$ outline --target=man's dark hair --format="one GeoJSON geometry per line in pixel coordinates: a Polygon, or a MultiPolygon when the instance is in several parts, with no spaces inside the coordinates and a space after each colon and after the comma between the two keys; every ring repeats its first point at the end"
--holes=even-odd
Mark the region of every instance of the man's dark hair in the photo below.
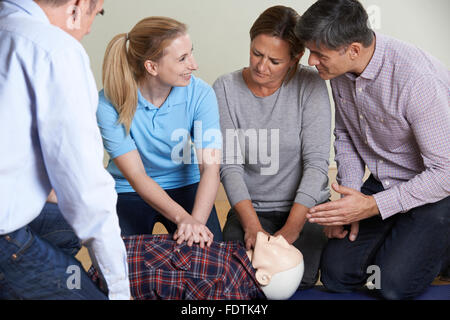
{"type": "Polygon", "coordinates": [[[319,48],[323,45],[329,49],[338,50],[349,45],[354,42],[361,43],[365,48],[372,44],[374,38],[374,34],[369,25],[367,13],[359,1],[355,0],[319,0],[309,8],[302,16],[296,26],[296,33],[299,38],[305,42],[313,41],[319,48]]]}

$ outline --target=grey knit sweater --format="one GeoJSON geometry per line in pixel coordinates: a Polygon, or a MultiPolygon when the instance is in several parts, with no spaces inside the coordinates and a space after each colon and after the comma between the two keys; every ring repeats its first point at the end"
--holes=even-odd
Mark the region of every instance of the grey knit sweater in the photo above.
{"type": "Polygon", "coordinates": [[[224,138],[221,172],[221,179],[230,202],[232,206],[243,200],[250,199],[256,211],[277,211],[286,212],[290,210],[294,202],[310,207],[323,202],[329,198],[328,179],[328,170],[331,134],[331,108],[326,85],[313,68],[301,66],[290,82],[284,84],[271,96],[261,98],[254,95],[248,88],[242,76],[242,69],[220,77],[213,85],[218,100],[222,133],[224,138]]]}

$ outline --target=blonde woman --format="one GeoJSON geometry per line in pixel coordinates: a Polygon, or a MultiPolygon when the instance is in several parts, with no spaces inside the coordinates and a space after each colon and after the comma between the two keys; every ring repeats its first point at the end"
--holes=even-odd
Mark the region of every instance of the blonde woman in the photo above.
{"type": "Polygon", "coordinates": [[[107,169],[115,179],[118,195],[117,210],[123,235],[151,234],[155,223],[160,220],[179,243],[186,241],[190,245],[197,243],[203,246],[222,239],[220,226],[214,206],[214,202],[219,184],[219,175],[221,139],[217,101],[213,88],[191,74],[198,68],[193,55],[193,47],[185,24],[166,17],[151,17],[141,20],[130,32],[115,36],[108,45],[103,64],[103,80],[104,90],[100,91],[97,117],[105,148],[111,157],[107,169]]]}

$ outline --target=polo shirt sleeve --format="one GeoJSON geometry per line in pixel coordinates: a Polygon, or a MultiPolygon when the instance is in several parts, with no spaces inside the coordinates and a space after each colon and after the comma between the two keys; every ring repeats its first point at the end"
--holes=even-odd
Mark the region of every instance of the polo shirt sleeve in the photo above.
{"type": "Polygon", "coordinates": [[[112,159],[137,149],[136,145],[129,132],[128,135],[124,126],[118,122],[119,116],[115,108],[105,96],[103,90],[99,94],[99,103],[97,111],[97,121],[102,137],[104,147],[112,159]]]}
{"type": "Polygon", "coordinates": [[[222,134],[220,128],[220,122],[217,99],[214,90],[204,82],[201,92],[196,105],[194,117],[194,128],[193,132],[194,142],[196,149],[202,149],[206,148],[215,149],[222,149],[222,134]]]}

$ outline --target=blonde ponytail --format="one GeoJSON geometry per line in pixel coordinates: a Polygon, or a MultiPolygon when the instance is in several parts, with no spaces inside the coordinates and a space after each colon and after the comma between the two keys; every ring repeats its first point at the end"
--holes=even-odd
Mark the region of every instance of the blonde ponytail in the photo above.
{"type": "Polygon", "coordinates": [[[115,107],[119,115],[119,122],[125,126],[127,133],[130,131],[131,124],[136,111],[138,100],[138,82],[142,80],[146,76],[147,72],[144,65],[146,60],[158,61],[164,54],[164,49],[178,36],[185,33],[187,29],[186,25],[173,19],[165,17],[148,17],[138,22],[128,34],[124,33],[116,36],[109,43],[104,56],[102,78],[105,96],[115,107]]]}
{"type": "Polygon", "coordinates": [[[105,96],[114,106],[119,114],[119,118],[118,122],[124,125],[127,133],[130,131],[131,124],[137,107],[138,101],[137,91],[138,89],[137,82],[128,62],[126,45],[127,41],[127,34],[119,34],[112,39],[108,45],[105,54],[103,63],[102,78],[105,96]]]}

